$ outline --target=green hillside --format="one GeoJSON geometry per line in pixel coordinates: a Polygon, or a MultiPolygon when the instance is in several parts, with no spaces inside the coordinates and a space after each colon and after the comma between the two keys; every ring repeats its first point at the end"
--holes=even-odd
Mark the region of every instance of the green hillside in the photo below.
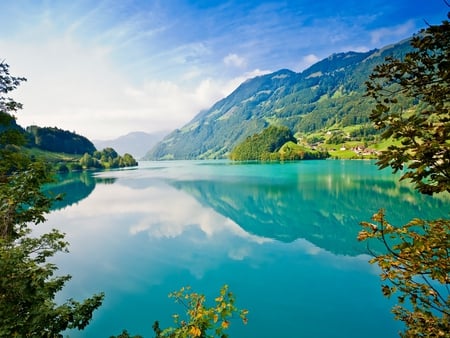
{"type": "MultiPolygon", "coordinates": [[[[157,160],[168,159],[211,159],[228,157],[232,149],[249,137],[259,133],[269,125],[286,126],[298,137],[306,141],[314,135],[323,139],[344,133],[344,141],[356,140],[361,141],[372,138],[375,131],[370,129],[369,118],[372,101],[365,96],[365,83],[374,66],[383,62],[386,56],[401,58],[411,49],[408,39],[397,44],[363,53],[351,52],[334,54],[300,73],[284,69],[273,73],[247,80],[227,97],[219,101],[209,109],[198,114],[191,122],[169,134],[146,154],[145,159],[157,160]]],[[[404,102],[404,107],[412,106],[414,102],[404,102]]]]}
{"type": "Polygon", "coordinates": [[[96,149],[92,142],[85,137],[82,136],[75,133],[60,129],[55,127],[54,128],[46,127],[30,126],[25,129],[29,135],[31,145],[43,150],[48,150],[46,151],[81,155],[85,153],[93,153],[96,149]]]}
{"type": "Polygon", "coordinates": [[[132,155],[126,153],[122,156],[117,153],[114,149],[108,147],[100,151],[98,151],[90,140],[85,137],[75,133],[57,128],[30,126],[25,129],[18,125],[12,116],[4,112],[0,112],[0,143],[14,135],[16,139],[20,138],[26,141],[21,147],[9,145],[9,150],[13,153],[21,153],[25,154],[32,159],[40,159],[52,166],[59,172],[77,171],[85,169],[105,169],[127,167],[139,165],[132,155]]]}

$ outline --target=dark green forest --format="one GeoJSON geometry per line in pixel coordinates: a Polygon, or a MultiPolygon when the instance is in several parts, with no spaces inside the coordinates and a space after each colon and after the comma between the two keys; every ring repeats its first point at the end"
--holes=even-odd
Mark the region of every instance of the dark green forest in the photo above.
{"type": "Polygon", "coordinates": [[[297,141],[292,132],[286,127],[278,127],[273,125],[268,127],[261,132],[248,137],[241,143],[236,146],[230,153],[230,159],[237,161],[248,161],[252,160],[261,161],[298,160],[309,159],[319,159],[328,157],[327,152],[320,151],[316,151],[297,145],[297,141]]]}
{"type": "Polygon", "coordinates": [[[96,149],[92,142],[87,139],[87,138],[77,134],[75,132],[71,132],[54,127],[48,127],[28,126],[26,130],[30,137],[31,146],[35,146],[43,150],[46,150],[52,152],[57,152],[71,154],[77,154],[81,155],[85,153],[93,153],[96,149]]]}
{"type": "Polygon", "coordinates": [[[85,137],[73,132],[68,131],[53,127],[48,127],[30,126],[25,129],[15,123],[15,119],[8,119],[3,113],[0,117],[4,120],[0,129],[0,138],[3,135],[12,135],[25,140],[22,146],[24,152],[28,153],[32,158],[42,160],[49,164],[58,172],[62,172],[77,171],[91,169],[110,169],[137,166],[138,162],[130,154],[126,153],[122,155],[118,154],[113,148],[106,148],[102,150],[97,150],[91,141],[85,137]]]}

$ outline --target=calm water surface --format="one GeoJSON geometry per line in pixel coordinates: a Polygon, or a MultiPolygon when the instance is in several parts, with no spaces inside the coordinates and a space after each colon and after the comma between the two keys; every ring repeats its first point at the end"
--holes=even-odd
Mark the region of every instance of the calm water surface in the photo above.
{"type": "Polygon", "coordinates": [[[237,319],[232,322],[230,336],[234,338],[295,337],[397,337],[400,324],[392,319],[390,308],[394,303],[382,297],[377,269],[369,264],[365,245],[356,241],[360,221],[367,220],[380,208],[386,208],[389,220],[395,224],[406,222],[413,217],[434,218],[449,215],[450,198],[434,199],[417,194],[387,170],[381,171],[370,161],[310,161],[281,164],[233,164],[225,161],[205,162],[175,162],[144,162],[136,169],[66,176],[60,185],[51,187],[54,192],[67,191],[66,201],[50,214],[47,222],[39,231],[55,227],[66,233],[71,253],[56,256],[60,274],[70,273],[73,277],[59,297],[80,299],[101,291],[106,293],[105,301],[86,330],[69,332],[70,337],[106,337],[119,334],[125,327],[130,333],[153,337],[151,326],[158,319],[164,328],[172,324],[171,314],[183,313],[184,309],[167,297],[168,293],[187,285],[213,299],[223,284],[228,284],[236,296],[238,307],[249,309],[249,323],[245,326],[237,319]]]}

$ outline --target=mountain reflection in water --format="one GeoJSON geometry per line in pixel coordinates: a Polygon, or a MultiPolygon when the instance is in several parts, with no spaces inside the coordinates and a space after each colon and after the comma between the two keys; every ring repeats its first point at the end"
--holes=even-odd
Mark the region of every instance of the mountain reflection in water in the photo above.
{"type": "Polygon", "coordinates": [[[357,243],[355,239],[360,229],[359,224],[362,220],[367,220],[380,208],[386,208],[388,219],[394,224],[403,224],[413,217],[432,218],[444,215],[437,211],[445,210],[445,201],[435,200],[427,196],[420,195],[406,185],[394,181],[391,175],[382,174],[378,171],[367,171],[368,167],[363,165],[364,170],[355,170],[354,166],[347,167],[343,161],[342,165],[329,167],[331,171],[299,170],[299,164],[272,164],[270,177],[233,175],[227,176],[171,181],[173,186],[192,195],[202,204],[231,219],[248,233],[285,242],[293,242],[301,237],[326,250],[339,254],[355,255],[367,252],[365,243],[357,243]]]}
{"type": "Polygon", "coordinates": [[[93,322],[82,332],[70,331],[70,337],[91,338],[119,334],[124,327],[131,333],[152,337],[151,324],[158,319],[164,328],[172,324],[170,315],[184,310],[167,298],[167,293],[188,285],[212,298],[225,282],[237,296],[238,305],[250,309],[249,325],[232,324],[230,334],[232,338],[273,337],[360,338],[362,332],[366,338],[397,337],[400,324],[394,321],[390,312],[391,303],[382,296],[377,268],[367,263],[366,246],[356,240],[360,221],[367,220],[380,208],[386,208],[388,219],[394,224],[402,224],[414,217],[433,218],[446,216],[450,205],[448,195],[433,198],[417,194],[406,182],[399,183],[389,170],[380,171],[369,161],[326,161],[267,164],[237,164],[224,161],[197,161],[141,162],[137,170],[117,170],[66,176],[59,186],[48,186],[49,191],[67,192],[66,203],[53,211],[39,229],[56,227],[66,233],[71,253],[54,258],[61,274],[68,273],[74,277],[60,295],[64,299],[71,297],[78,299],[103,290],[106,294],[105,303],[94,316],[93,322]]]}

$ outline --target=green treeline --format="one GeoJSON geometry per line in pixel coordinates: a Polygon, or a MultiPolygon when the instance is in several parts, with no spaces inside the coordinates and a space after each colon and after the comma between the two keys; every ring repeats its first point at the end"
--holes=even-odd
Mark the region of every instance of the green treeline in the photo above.
{"type": "Polygon", "coordinates": [[[98,151],[90,140],[85,137],[72,132],[56,128],[47,127],[29,126],[23,131],[24,135],[28,140],[28,147],[34,147],[44,151],[49,155],[45,155],[47,163],[56,163],[56,171],[61,172],[78,171],[88,169],[105,169],[129,167],[139,165],[132,155],[127,153],[121,156],[112,148],[108,148],[98,151]],[[58,153],[70,155],[65,159],[52,160],[53,155],[49,153],[58,153]]]}
{"type": "Polygon", "coordinates": [[[120,168],[134,166],[138,165],[137,161],[130,154],[126,153],[122,156],[121,156],[112,148],[107,147],[101,151],[95,151],[92,155],[85,153],[80,160],[80,165],[84,168],[100,168],[105,169],[116,168],[120,168]]]}
{"type": "Polygon", "coordinates": [[[54,127],[47,127],[29,126],[26,130],[29,135],[31,146],[35,146],[43,150],[69,154],[76,154],[81,155],[85,153],[93,153],[96,149],[94,145],[87,138],[72,132],[71,132],[54,127]]]}
{"type": "Polygon", "coordinates": [[[289,128],[282,126],[275,126],[273,125],[268,127],[261,132],[248,137],[241,143],[236,146],[230,153],[230,159],[237,161],[257,160],[264,161],[291,160],[314,159],[326,158],[329,155],[325,152],[317,151],[297,145],[296,140],[289,128]]]}
{"type": "Polygon", "coordinates": [[[69,162],[62,162],[58,164],[57,171],[60,172],[77,171],[81,170],[92,169],[108,169],[129,167],[138,165],[138,163],[133,156],[127,153],[121,156],[112,148],[108,147],[100,151],[96,150],[91,153],[86,153],[77,160],[69,162]]]}
{"type": "Polygon", "coordinates": [[[324,159],[330,157],[329,153],[327,151],[311,149],[304,146],[299,145],[296,143],[289,141],[281,147],[278,153],[279,157],[279,160],[303,160],[320,159],[324,159]]]}

